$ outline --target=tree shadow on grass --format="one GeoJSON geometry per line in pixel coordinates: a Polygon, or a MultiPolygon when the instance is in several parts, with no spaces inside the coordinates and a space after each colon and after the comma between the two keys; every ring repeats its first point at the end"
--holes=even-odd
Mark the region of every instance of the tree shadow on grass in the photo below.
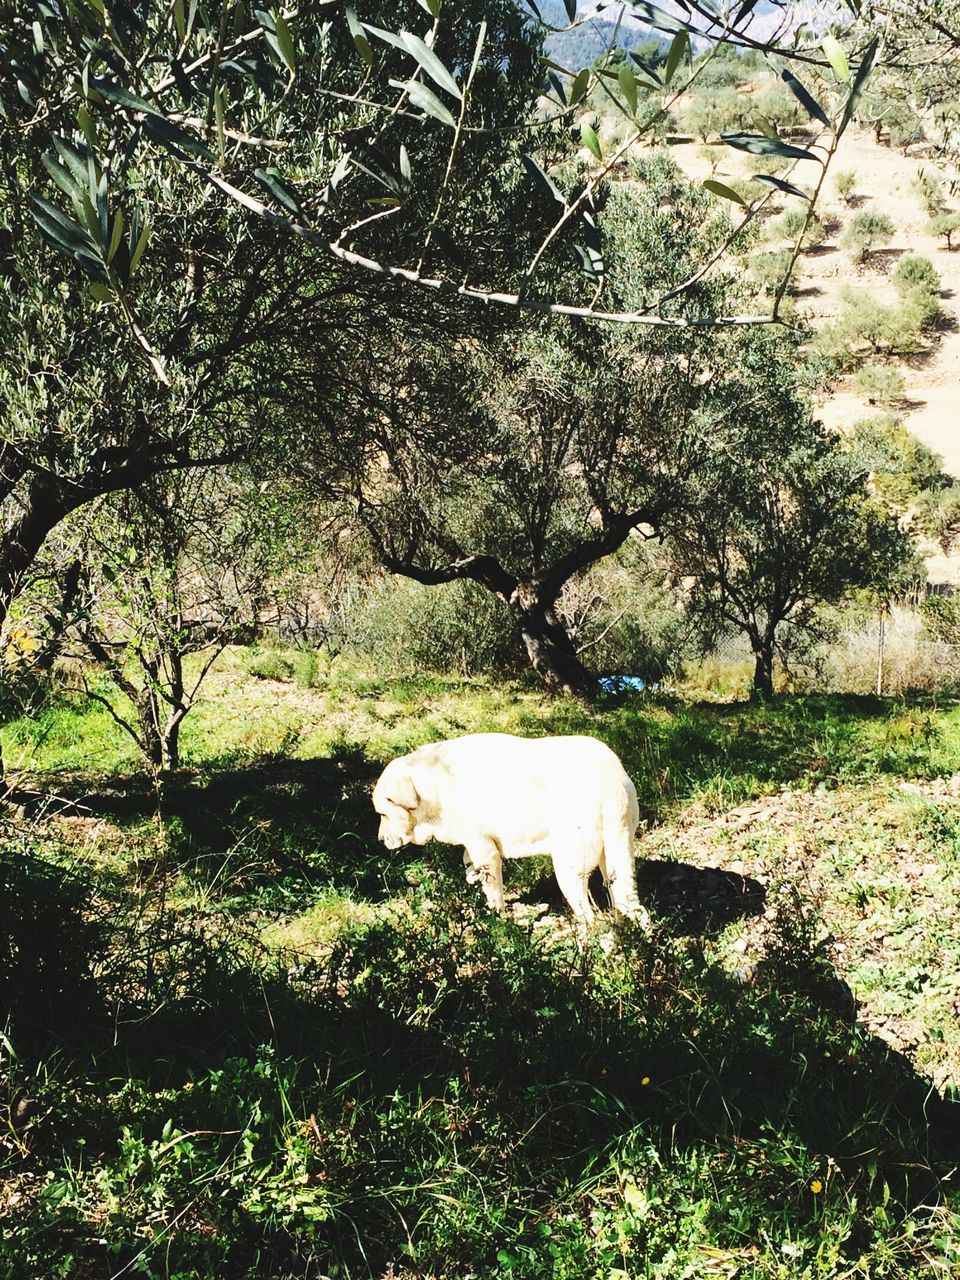
{"type": "MultiPolygon", "coordinates": [[[[207,1273],[381,1277],[416,1249],[420,1274],[496,1274],[500,1253],[526,1241],[542,1254],[517,1276],[543,1275],[541,1222],[550,1223],[553,1241],[590,1252],[599,1189],[637,1183],[659,1196],[657,1217],[669,1217],[694,1186],[716,1198],[711,1239],[794,1238],[831,1223],[827,1206],[856,1195],[866,1235],[875,1208],[891,1227],[943,1202],[942,1182],[960,1157],[956,1107],[940,1099],[904,1058],[836,1012],[830,992],[837,977],[808,920],[786,918],[747,982],[723,971],[694,937],[626,930],[615,953],[605,956],[476,911],[455,875],[434,885],[434,902],[349,933],[316,962],[264,952],[234,921],[197,921],[160,908],[132,916],[123,903],[97,902],[83,874],[53,872],[44,859],[24,851],[7,867],[2,925],[25,951],[0,984],[24,1081],[35,1060],[48,1063],[36,1111],[14,1115],[20,1084],[6,1090],[20,1168],[59,1185],[68,1170],[128,1169],[130,1142],[141,1143],[167,1179],[162,1201],[151,1200],[152,1163],[123,1176],[124,1211],[106,1220],[73,1215],[54,1197],[33,1203],[30,1245],[47,1264],[70,1251],[91,1278],[112,1275],[145,1246],[170,1271],[207,1273]],[[181,1133],[195,1145],[182,1188],[169,1172],[181,1133]],[[255,1187],[260,1198],[276,1195],[276,1212],[256,1219],[245,1208],[255,1187]],[[188,1208],[198,1228],[157,1233],[161,1222],[188,1208]],[[290,1205],[315,1190],[318,1214],[300,1220],[290,1205]],[[819,1201],[809,1189],[814,1176],[824,1187],[819,1201]],[[683,1170],[701,1170],[688,1186],[683,1170]]],[[[851,1237],[851,1259],[865,1241],[851,1237]]]]}
{"type": "MultiPolygon", "coordinates": [[[[267,758],[247,764],[214,765],[169,777],[162,788],[165,868],[179,870],[219,897],[247,898],[267,909],[291,909],[319,888],[346,890],[376,902],[405,890],[417,864],[448,856],[409,847],[386,855],[376,839],[377,821],[369,797],[381,765],[358,750],[341,750],[329,758],[301,759],[267,758]]],[[[697,706],[663,703],[670,716],[653,714],[643,696],[607,697],[596,712],[561,704],[521,723],[521,733],[595,732],[603,735],[620,755],[636,783],[643,817],[656,822],[680,800],[700,795],[719,779],[716,803],[735,804],[763,788],[834,781],[838,776],[856,776],[869,771],[863,729],[890,716],[890,702],[871,697],[829,696],[782,698],[763,710],[739,704],[697,706]]],[[[122,826],[148,821],[157,807],[157,793],[144,775],[107,780],[65,774],[43,776],[43,786],[56,792],[67,810],[109,819],[122,826]]],[[[908,735],[873,772],[910,762],[911,743],[908,735]]],[[[929,750],[921,735],[915,744],[918,751],[929,750]]]]}
{"type": "MultiPolygon", "coordinates": [[[[250,763],[179,772],[164,778],[159,802],[165,833],[162,856],[167,870],[177,869],[222,895],[260,895],[268,907],[273,889],[283,898],[316,888],[348,889],[376,902],[405,886],[405,870],[421,856],[416,849],[386,855],[377,841],[377,821],[369,795],[382,766],[367,759],[361,751],[342,751],[329,758],[295,759],[270,757],[250,763]]],[[[157,814],[158,794],[146,775],[130,775],[92,784],[82,776],[62,775],[51,780],[64,812],[106,818],[122,826],[144,822],[157,814]]]]}

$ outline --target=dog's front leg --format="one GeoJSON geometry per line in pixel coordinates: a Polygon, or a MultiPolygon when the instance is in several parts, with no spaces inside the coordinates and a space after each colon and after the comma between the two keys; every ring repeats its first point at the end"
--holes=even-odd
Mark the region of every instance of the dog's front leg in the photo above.
{"type": "MultiPolygon", "coordinates": [[[[489,907],[498,912],[503,912],[505,904],[502,874],[502,855],[498,844],[490,838],[478,838],[467,846],[464,859],[465,864],[468,860],[474,869],[474,879],[480,881],[489,907]]],[[[468,870],[468,883],[472,879],[468,870]]]]}

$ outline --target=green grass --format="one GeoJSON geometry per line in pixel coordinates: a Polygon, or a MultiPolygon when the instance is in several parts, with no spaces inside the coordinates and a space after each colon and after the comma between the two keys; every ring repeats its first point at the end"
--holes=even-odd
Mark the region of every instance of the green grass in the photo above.
{"type": "MultiPolygon", "coordinates": [[[[899,782],[948,778],[960,769],[960,714],[957,707],[824,697],[790,698],[765,709],[629,697],[588,709],[528,687],[432,676],[395,683],[338,662],[309,671],[316,687],[253,676],[230,654],[184,732],[188,769],[155,792],[105,714],[61,699],[3,729],[6,752],[30,764],[32,782],[84,805],[79,814],[6,823],[0,832],[0,1006],[10,1011],[0,1041],[0,1277],[198,1276],[488,1277],[570,1280],[728,1276],[750,1280],[948,1276],[960,1267],[955,1170],[960,1154],[956,1104],[960,819],[941,784],[904,791],[899,782]],[[481,729],[598,733],[621,753],[641,792],[648,857],[739,866],[768,885],[767,916],[700,923],[662,911],[650,937],[628,931],[609,955],[595,938],[583,952],[558,920],[537,927],[489,917],[463,879],[458,851],[435,846],[382,854],[368,792],[384,759],[430,738],[481,729]],[[877,1030],[884,1016],[924,1028],[924,1044],[900,1053],[877,1030]],[[724,824],[729,809],[791,788],[751,825],[724,824]],[[863,1005],[854,1022],[841,975],[863,1005]]],[[[510,867],[507,886],[534,888],[540,867],[510,867]]]]}

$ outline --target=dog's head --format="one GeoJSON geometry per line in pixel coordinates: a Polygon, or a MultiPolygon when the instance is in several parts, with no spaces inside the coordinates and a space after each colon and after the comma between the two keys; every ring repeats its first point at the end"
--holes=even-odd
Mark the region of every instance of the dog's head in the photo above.
{"type": "Polygon", "coordinates": [[[407,757],[400,757],[387,765],[373,789],[373,806],[381,818],[378,838],[389,849],[396,849],[414,841],[416,822],[415,814],[420,802],[420,797],[412,779],[407,757]]]}

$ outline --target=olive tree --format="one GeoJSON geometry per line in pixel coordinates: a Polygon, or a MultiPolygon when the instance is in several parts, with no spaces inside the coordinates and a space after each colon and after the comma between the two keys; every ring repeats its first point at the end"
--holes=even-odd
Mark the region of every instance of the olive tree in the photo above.
{"type": "MultiPolygon", "coordinates": [[[[342,348],[352,348],[355,330],[406,324],[409,313],[436,314],[434,300],[399,297],[393,284],[250,212],[214,186],[203,163],[225,173],[232,155],[257,156],[262,192],[282,192],[267,169],[285,141],[253,136],[254,118],[265,128],[286,94],[283,57],[262,58],[240,38],[218,62],[216,104],[184,73],[181,55],[212,24],[225,41],[227,20],[245,21],[240,7],[187,15],[188,30],[179,33],[180,10],[110,9],[82,4],[69,7],[14,5],[3,43],[11,73],[0,84],[0,396],[4,409],[0,424],[0,627],[53,530],[86,504],[181,470],[236,463],[281,430],[285,402],[296,393],[297,360],[308,357],[317,418],[325,421],[324,397],[342,348]],[[178,102],[175,121],[153,107],[173,86],[178,102]],[[224,102],[247,114],[238,129],[221,117],[224,102]],[[147,56],[164,39],[170,41],[162,72],[147,56]],[[144,77],[158,74],[155,98],[144,77]]],[[[461,201],[464,230],[501,179],[504,152],[516,149],[498,126],[522,113],[535,87],[537,41],[506,0],[496,12],[481,5],[457,27],[472,52],[484,7],[496,26],[474,71],[486,98],[483,129],[466,143],[477,195],[461,201]],[[501,72],[506,60],[515,74],[509,85],[501,72]]],[[[335,62],[319,95],[282,108],[303,141],[301,158],[335,185],[336,163],[324,169],[335,141],[365,116],[363,104],[341,102],[335,62]]],[[[396,149],[421,123],[401,112],[382,144],[396,149]]],[[[425,191],[441,181],[446,157],[436,150],[421,159],[425,191]]],[[[311,30],[313,61],[326,67],[331,47],[319,22],[311,30]]],[[[505,229],[489,228],[481,247],[495,259],[509,239],[505,229]]],[[[388,182],[382,162],[366,151],[367,168],[388,182]]],[[[340,211],[369,210],[364,193],[340,211]]],[[[346,26],[341,41],[355,47],[346,26]]]]}
{"type": "Polygon", "coordinates": [[[810,414],[809,406],[791,378],[789,350],[769,351],[766,372],[757,367],[754,398],[742,405],[735,430],[714,441],[685,502],[667,522],[667,545],[677,578],[690,582],[688,606],[708,639],[730,629],[742,633],[749,642],[755,663],[753,687],[758,696],[770,697],[774,690],[774,663],[788,629],[795,635],[816,634],[817,610],[859,588],[884,586],[907,557],[907,542],[894,514],[869,493],[867,467],[810,414]]]}
{"type": "Polygon", "coordinates": [[[229,644],[251,639],[273,608],[271,579],[277,567],[283,528],[291,519],[290,503],[278,504],[251,483],[218,472],[180,471],[88,508],[70,535],[79,571],[79,589],[72,619],[67,619],[67,648],[106,676],[114,694],[108,694],[79,667],[83,692],[101,704],[133,739],[149,768],[166,771],[180,767],[180,731],[216,658],[229,644]]]}
{"type": "MultiPolygon", "coordinates": [[[[527,324],[483,344],[410,342],[404,334],[358,351],[356,377],[343,382],[339,432],[305,454],[306,479],[315,491],[350,504],[386,568],[430,586],[466,578],[493,592],[513,618],[531,664],[549,688],[589,695],[596,686],[556,605],[568,581],[622,546],[634,532],[655,537],[706,456],[705,437],[726,431],[726,419],[736,420],[740,398],[751,396],[752,366],[742,366],[740,338],[717,333],[711,341],[667,330],[643,334],[616,326],[586,326],[583,322],[563,328],[527,324]]],[[[606,215],[617,231],[608,288],[628,306],[655,288],[664,294],[664,314],[671,314],[670,285],[706,264],[726,234],[727,220],[714,201],[685,182],[669,158],[660,154],[639,162],[633,180],[610,192],[606,215]],[[694,220],[699,210],[700,236],[685,242],[676,229],[694,220]]],[[[705,314],[736,293],[734,281],[715,274],[700,284],[699,302],[705,314]]]]}
{"type": "MultiPolygon", "coordinates": [[[[228,0],[206,6],[125,6],[116,13],[101,4],[85,0],[68,6],[14,4],[6,50],[13,74],[4,94],[3,111],[46,151],[54,180],[75,207],[42,195],[34,211],[52,241],[95,277],[162,378],[163,367],[124,280],[118,216],[131,225],[145,214],[136,162],[153,151],[208,186],[211,204],[231,203],[267,222],[276,233],[305,240],[346,265],[432,291],[502,305],[660,325],[666,321],[649,302],[625,313],[604,305],[595,196],[599,188],[704,75],[716,51],[742,47],[783,57],[782,80],[808,116],[826,131],[821,150],[789,145],[760,133],[729,133],[724,141],[739,150],[816,164],[824,173],[868,80],[880,45],[877,39],[855,48],[853,62],[833,35],[824,41],[759,39],[750,34],[751,4],[718,22],[712,4],[689,0],[678,17],[652,5],[639,6],[652,27],[671,38],[662,69],[635,56],[614,64],[614,50],[583,68],[540,67],[539,44],[549,27],[535,6],[507,0],[442,7],[438,0],[361,0],[356,9],[336,3],[251,11],[228,0]],[[513,167],[556,196],[556,204],[522,236],[513,260],[490,251],[494,204],[474,228],[469,209],[477,206],[478,153],[507,138],[515,140],[513,167]],[[629,122],[625,136],[605,153],[593,131],[580,131],[599,164],[574,193],[557,190],[549,171],[555,133],[577,122],[578,109],[598,86],[629,122]],[[566,276],[546,295],[541,285],[559,259],[579,244],[588,264],[584,277],[566,276]],[[101,166],[97,173],[69,150],[81,136],[101,166]],[[708,54],[692,59],[693,36],[710,42],[708,54]]],[[[683,316],[684,323],[772,322],[775,311],[760,316],[683,316]]],[[[568,26],[587,24],[593,13],[573,0],[563,0],[568,26]]],[[[797,193],[791,182],[768,175],[768,192],[797,193]]],[[[790,0],[770,0],[775,8],[787,12],[790,0]]],[[[745,224],[759,211],[752,205],[741,216],[745,224]]]]}

